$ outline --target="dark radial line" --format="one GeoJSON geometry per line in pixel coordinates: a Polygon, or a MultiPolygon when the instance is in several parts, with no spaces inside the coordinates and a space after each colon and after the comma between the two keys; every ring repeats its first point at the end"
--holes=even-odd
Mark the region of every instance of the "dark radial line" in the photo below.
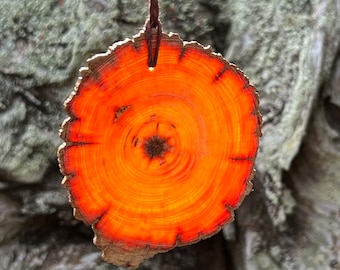
{"type": "Polygon", "coordinates": [[[231,160],[236,161],[254,161],[255,157],[256,156],[249,155],[251,156],[236,156],[230,157],[231,160]]]}
{"type": "Polygon", "coordinates": [[[216,75],[213,80],[213,82],[218,82],[223,76],[226,72],[228,69],[229,71],[229,66],[227,65],[225,65],[216,75]]]}

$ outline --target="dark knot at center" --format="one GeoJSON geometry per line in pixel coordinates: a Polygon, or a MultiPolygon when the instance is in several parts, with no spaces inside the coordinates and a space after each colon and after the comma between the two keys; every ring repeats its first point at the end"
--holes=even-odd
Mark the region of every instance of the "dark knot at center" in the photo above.
{"type": "Polygon", "coordinates": [[[143,146],[145,153],[150,159],[159,158],[164,156],[168,150],[168,148],[167,139],[161,137],[157,135],[154,135],[146,140],[143,146]]]}

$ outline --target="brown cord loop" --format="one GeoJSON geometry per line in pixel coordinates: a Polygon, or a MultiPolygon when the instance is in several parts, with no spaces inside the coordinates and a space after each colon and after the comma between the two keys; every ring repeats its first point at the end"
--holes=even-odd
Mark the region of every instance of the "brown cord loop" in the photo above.
{"type": "Polygon", "coordinates": [[[155,67],[157,63],[159,49],[161,40],[162,32],[162,27],[161,23],[159,19],[159,9],[158,0],[150,0],[149,9],[149,17],[146,22],[145,25],[145,32],[148,49],[148,66],[151,67],[155,67]],[[156,43],[154,49],[153,46],[153,35],[156,34],[156,43]],[[156,29],[156,33],[154,33],[153,29],[156,29]]]}

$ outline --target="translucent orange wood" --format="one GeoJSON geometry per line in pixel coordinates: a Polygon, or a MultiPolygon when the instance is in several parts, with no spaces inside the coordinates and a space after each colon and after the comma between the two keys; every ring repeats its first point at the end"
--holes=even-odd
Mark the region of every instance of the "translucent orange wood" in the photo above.
{"type": "Polygon", "coordinates": [[[223,225],[233,220],[233,212],[250,190],[260,133],[260,120],[257,94],[241,71],[218,55],[195,42],[185,43],[176,35],[163,34],[156,68],[150,70],[147,65],[147,50],[144,33],[133,39],[114,44],[107,53],[93,57],[88,62],[88,68],[82,68],[74,91],[66,102],[66,108],[70,116],[63,125],[61,135],[65,142],[59,149],[59,159],[62,172],[65,176],[63,183],[70,193],[70,198],[76,217],[93,226],[96,244],[103,249],[105,259],[115,264],[136,267],[142,261],[157,253],[167,251],[178,245],[185,245],[193,243],[217,233],[223,225]]]}

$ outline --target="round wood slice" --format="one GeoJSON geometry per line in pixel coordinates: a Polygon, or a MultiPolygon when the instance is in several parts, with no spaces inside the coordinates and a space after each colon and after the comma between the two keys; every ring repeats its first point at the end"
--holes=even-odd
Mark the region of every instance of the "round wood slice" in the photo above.
{"type": "Polygon", "coordinates": [[[176,34],[162,35],[156,68],[148,68],[148,51],[144,34],[142,31],[137,37],[113,44],[106,53],[97,55],[88,60],[88,67],[80,69],[80,77],[72,93],[65,103],[66,109],[70,117],[63,123],[61,135],[65,142],[59,149],[59,159],[61,170],[64,175],[63,184],[69,191],[71,203],[77,218],[92,226],[95,234],[94,243],[102,249],[104,259],[116,265],[136,267],[144,260],[158,253],[167,251],[177,246],[191,244],[217,233],[223,225],[233,220],[233,210],[238,207],[246,194],[250,192],[252,185],[250,181],[254,172],[254,163],[259,143],[261,119],[258,109],[258,98],[254,88],[240,70],[207,48],[195,42],[183,42],[176,34]]]}

